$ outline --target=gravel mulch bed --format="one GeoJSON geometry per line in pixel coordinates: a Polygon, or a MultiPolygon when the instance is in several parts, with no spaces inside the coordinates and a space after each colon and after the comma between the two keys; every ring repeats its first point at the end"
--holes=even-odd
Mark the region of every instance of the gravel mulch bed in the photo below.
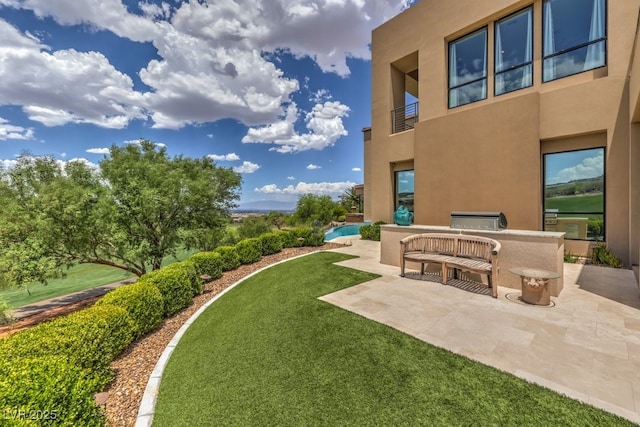
{"type": "Polygon", "coordinates": [[[220,278],[204,285],[204,290],[202,294],[194,298],[192,305],[170,318],[166,319],[158,329],[134,343],[112,363],[112,367],[116,373],[115,379],[107,389],[108,395],[105,405],[108,426],[134,426],[139,406],[149,377],[159,358],[172,338],[182,325],[204,304],[226,288],[250,274],[264,267],[283,260],[307,253],[343,247],[341,244],[327,243],[322,247],[286,248],[280,253],[263,257],[261,261],[253,264],[241,266],[235,270],[227,272],[220,278]]]}

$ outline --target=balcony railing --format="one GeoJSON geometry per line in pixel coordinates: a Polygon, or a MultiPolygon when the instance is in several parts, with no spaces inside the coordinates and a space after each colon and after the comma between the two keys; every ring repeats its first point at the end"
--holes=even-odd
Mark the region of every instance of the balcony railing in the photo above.
{"type": "Polygon", "coordinates": [[[418,101],[392,110],[391,113],[392,130],[391,134],[402,132],[413,128],[418,121],[418,101]]]}

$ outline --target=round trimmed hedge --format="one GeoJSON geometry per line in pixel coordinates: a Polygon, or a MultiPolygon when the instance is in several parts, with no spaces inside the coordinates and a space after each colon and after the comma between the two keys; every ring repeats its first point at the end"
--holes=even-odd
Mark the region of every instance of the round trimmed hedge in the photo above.
{"type": "Polygon", "coordinates": [[[96,306],[107,305],[113,305],[124,308],[135,323],[136,329],[134,338],[136,339],[157,328],[162,322],[164,311],[164,300],[160,291],[155,285],[147,282],[136,282],[136,283],[120,287],[108,293],[96,303],[96,306]]]}
{"type": "Polygon", "coordinates": [[[208,275],[212,280],[214,280],[221,277],[223,273],[223,261],[222,256],[219,252],[211,251],[203,252],[197,253],[188,258],[188,260],[194,263],[198,276],[208,275]]]}
{"type": "Polygon", "coordinates": [[[235,247],[239,257],[241,264],[245,265],[257,262],[262,258],[262,248],[261,241],[257,238],[249,238],[241,241],[237,243],[235,247]]]}
{"type": "MultiPolygon", "coordinates": [[[[188,268],[174,266],[181,263],[174,263],[157,270],[152,271],[140,277],[139,282],[154,284],[159,289],[164,301],[164,316],[167,317],[172,315],[184,308],[190,305],[194,294],[191,275],[188,268]]],[[[199,282],[200,280],[195,271],[195,267],[191,264],[192,273],[199,282]]]]}
{"type": "Polygon", "coordinates": [[[214,251],[220,254],[222,258],[222,271],[229,271],[233,270],[237,268],[241,265],[240,259],[237,252],[236,247],[226,245],[217,247],[214,251]]]}
{"type": "Polygon", "coordinates": [[[259,241],[260,239],[262,255],[269,255],[277,253],[282,251],[283,247],[283,240],[279,234],[275,233],[267,233],[258,237],[259,241]]]}

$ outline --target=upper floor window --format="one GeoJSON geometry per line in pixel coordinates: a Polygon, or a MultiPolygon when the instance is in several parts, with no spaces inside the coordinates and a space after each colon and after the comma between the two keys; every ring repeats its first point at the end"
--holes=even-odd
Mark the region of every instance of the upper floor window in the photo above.
{"type": "Polygon", "coordinates": [[[527,87],[532,86],[532,8],[529,8],[496,22],[495,27],[495,94],[499,95],[527,87]]]}
{"type": "Polygon", "coordinates": [[[483,28],[450,43],[449,48],[449,108],[451,108],[487,98],[487,29],[483,28]]]}
{"type": "Polygon", "coordinates": [[[543,6],[543,54],[544,58],[543,75],[543,81],[545,82],[604,66],[606,62],[606,0],[545,0],[543,6]]]}

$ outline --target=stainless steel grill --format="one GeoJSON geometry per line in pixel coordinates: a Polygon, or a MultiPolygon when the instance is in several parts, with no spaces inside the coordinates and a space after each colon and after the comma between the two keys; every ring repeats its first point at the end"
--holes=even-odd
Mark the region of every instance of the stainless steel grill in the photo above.
{"type": "Polygon", "coordinates": [[[465,229],[488,230],[496,231],[507,228],[507,221],[505,215],[501,212],[491,212],[455,211],[451,213],[451,228],[456,229],[465,229]]]}

